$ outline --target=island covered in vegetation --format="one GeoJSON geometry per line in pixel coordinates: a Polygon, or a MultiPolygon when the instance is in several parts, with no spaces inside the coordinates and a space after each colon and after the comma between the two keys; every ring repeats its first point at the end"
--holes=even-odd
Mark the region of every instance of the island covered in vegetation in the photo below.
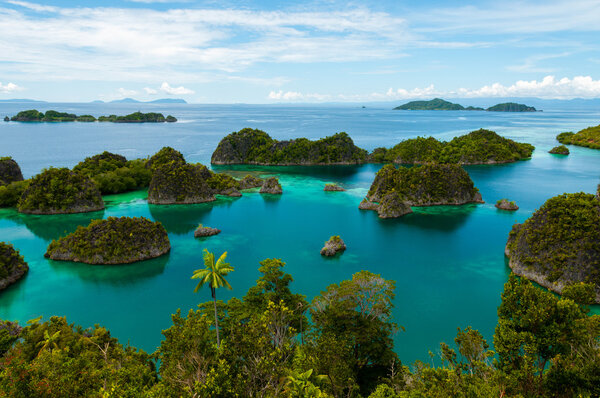
{"type": "MultiPolygon", "coordinates": [[[[10,243],[0,242],[0,292],[12,284],[16,282],[24,276],[29,270],[28,264],[24,260],[24,258],[10,243]]],[[[2,329],[0,326],[0,343],[2,340],[2,329]]]]}
{"type": "Polygon", "coordinates": [[[211,157],[211,163],[219,165],[230,164],[279,165],[323,165],[360,164],[368,161],[368,152],[355,146],[351,138],[343,132],[315,141],[311,141],[305,138],[300,138],[287,141],[279,141],[272,139],[266,132],[259,130],[246,128],[237,132],[233,132],[222,139],[211,157]]]}
{"type": "Polygon", "coordinates": [[[56,260],[79,262],[90,264],[122,264],[140,261],[158,257],[169,252],[171,247],[167,233],[161,223],[151,221],[143,217],[110,217],[104,220],[94,220],[86,227],[79,226],[76,231],[49,244],[45,257],[56,260]]]}
{"type": "Polygon", "coordinates": [[[576,133],[570,132],[564,132],[556,136],[556,138],[561,144],[582,146],[594,149],[600,149],[600,125],[590,127],[583,129],[576,133]]]}
{"type": "Polygon", "coordinates": [[[456,110],[479,111],[506,112],[536,112],[536,108],[522,104],[511,102],[497,104],[486,109],[479,107],[475,107],[471,106],[465,107],[459,104],[450,102],[439,98],[435,98],[431,100],[421,100],[409,102],[394,108],[394,110],[456,110]]]}
{"type": "Polygon", "coordinates": [[[50,167],[32,178],[24,190],[18,202],[18,212],[33,214],[60,214],[90,212],[104,209],[104,203],[100,192],[93,180],[84,175],[65,168],[54,168],[50,167]]]}
{"type": "Polygon", "coordinates": [[[560,145],[553,148],[548,152],[552,154],[563,155],[569,155],[570,153],[569,149],[565,146],[564,145],[560,145]]]}
{"type": "Polygon", "coordinates": [[[550,199],[522,224],[515,224],[509,236],[506,248],[506,254],[510,259],[510,266],[516,274],[526,277],[558,293],[562,293],[570,285],[581,283],[591,284],[594,288],[595,301],[600,304],[600,201],[597,196],[585,193],[559,195],[550,199]]]}
{"type": "Polygon", "coordinates": [[[440,141],[433,137],[426,138],[422,137],[404,140],[390,149],[382,148],[375,149],[372,154],[372,161],[385,163],[390,162],[401,164],[448,163],[454,163],[466,165],[508,163],[530,158],[535,148],[532,144],[521,143],[505,138],[490,130],[480,129],[453,139],[449,142],[440,141]]]}
{"type": "Polygon", "coordinates": [[[20,168],[17,162],[11,157],[0,157],[0,186],[7,185],[16,182],[23,181],[23,176],[20,168]]]}
{"type": "Polygon", "coordinates": [[[49,110],[44,113],[34,109],[31,110],[21,111],[16,115],[10,118],[10,121],[25,122],[93,122],[97,121],[102,122],[129,123],[156,122],[175,122],[178,120],[171,115],[165,116],[161,113],[156,113],[152,112],[148,113],[137,112],[123,116],[112,115],[108,116],[101,116],[97,118],[91,115],[79,115],[63,112],[49,110]]]}

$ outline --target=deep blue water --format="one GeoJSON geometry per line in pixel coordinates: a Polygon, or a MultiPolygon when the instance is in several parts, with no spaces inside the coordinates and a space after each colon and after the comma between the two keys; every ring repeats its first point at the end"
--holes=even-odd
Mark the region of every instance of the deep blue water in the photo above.
{"type": "Polygon", "coordinates": [[[375,213],[356,209],[367,190],[379,165],[335,167],[232,167],[218,168],[239,176],[252,173],[279,175],[285,193],[280,198],[249,193],[238,199],[221,199],[215,203],[186,206],[148,206],[144,191],[106,197],[107,208],[104,212],[66,216],[26,216],[9,209],[0,210],[0,241],[11,241],[25,256],[31,267],[27,278],[0,294],[0,318],[24,321],[42,315],[66,315],[70,321],[89,326],[100,322],[122,340],[152,352],[161,341],[161,330],[170,326],[170,316],[177,308],[188,309],[211,298],[208,291],[193,294],[192,270],[200,267],[203,247],[218,253],[227,250],[236,271],[229,276],[234,291],[219,291],[220,299],[243,295],[258,277],[258,262],[269,257],[283,258],[295,280],[293,288],[311,298],[329,285],[350,277],[364,268],[396,281],[394,319],[407,329],[395,337],[397,351],[404,363],[428,359],[428,350],[436,351],[440,341],[452,342],[457,328],[470,325],[480,330],[491,343],[502,286],[510,273],[502,251],[513,222],[522,222],[549,197],[565,192],[593,192],[600,181],[600,151],[574,147],[567,158],[546,153],[556,144],[555,134],[599,124],[600,111],[550,111],[534,113],[514,113],[410,111],[345,106],[156,105],[136,104],[0,104],[0,116],[13,115],[32,106],[42,111],[53,109],[81,114],[124,114],[139,110],[169,113],[179,118],[178,124],[46,123],[0,123],[0,156],[13,155],[28,178],[49,165],[71,167],[85,157],[107,150],[132,158],[149,156],[166,144],[182,152],[188,161],[209,163],[210,156],[222,136],[245,127],[261,128],[278,140],[299,137],[318,138],[345,130],[359,146],[369,149],[392,145],[405,138],[432,135],[444,140],[480,128],[488,128],[510,138],[534,144],[537,148],[532,159],[508,165],[467,167],[487,203],[482,205],[424,208],[397,220],[380,220],[375,213]],[[112,216],[145,216],[162,222],[168,230],[173,250],[168,256],[132,265],[103,267],[44,260],[43,255],[48,242],[96,218],[112,216]],[[332,259],[321,258],[319,251],[327,237],[339,233],[349,248],[342,256],[332,259]],[[220,235],[203,240],[192,238],[198,222],[224,230],[220,235]],[[521,208],[515,213],[500,212],[492,204],[503,196],[516,201],[521,208]],[[347,192],[322,192],[325,182],[339,182],[347,192]]]}

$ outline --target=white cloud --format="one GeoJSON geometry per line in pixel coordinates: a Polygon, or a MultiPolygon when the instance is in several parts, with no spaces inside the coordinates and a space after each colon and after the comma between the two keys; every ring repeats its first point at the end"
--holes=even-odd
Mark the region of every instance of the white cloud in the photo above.
{"type": "Polygon", "coordinates": [[[10,82],[5,85],[3,85],[0,81],[0,93],[7,94],[23,90],[23,88],[15,84],[10,82]]]}
{"type": "Polygon", "coordinates": [[[186,88],[182,86],[178,87],[171,87],[167,82],[163,82],[160,88],[161,91],[167,93],[165,94],[174,95],[185,95],[192,94],[196,93],[193,90],[186,88]]]}
{"type": "Polygon", "coordinates": [[[149,87],[145,87],[144,89],[147,94],[150,95],[154,95],[158,93],[159,92],[155,89],[149,87]]]}
{"type": "Polygon", "coordinates": [[[271,91],[266,98],[274,101],[289,102],[300,101],[307,102],[340,101],[354,102],[359,101],[383,101],[421,99],[431,99],[435,97],[460,98],[520,97],[533,97],[549,99],[596,98],[600,98],[600,80],[595,80],[589,76],[577,76],[571,79],[565,77],[558,79],[553,76],[547,76],[540,80],[525,81],[521,80],[511,85],[506,86],[499,83],[495,83],[476,89],[461,88],[454,90],[437,90],[433,84],[426,87],[409,89],[400,88],[396,89],[390,88],[385,92],[377,92],[366,94],[323,94],[313,93],[307,94],[294,91],[271,91]]]}
{"type": "Polygon", "coordinates": [[[133,96],[137,94],[137,91],[135,90],[131,90],[123,88],[120,88],[116,91],[118,91],[119,96],[124,97],[129,97],[133,96]]]}
{"type": "Polygon", "coordinates": [[[9,0],[10,1],[6,1],[6,3],[26,8],[34,11],[41,12],[55,12],[59,9],[57,7],[41,5],[33,3],[23,1],[9,0]]]}

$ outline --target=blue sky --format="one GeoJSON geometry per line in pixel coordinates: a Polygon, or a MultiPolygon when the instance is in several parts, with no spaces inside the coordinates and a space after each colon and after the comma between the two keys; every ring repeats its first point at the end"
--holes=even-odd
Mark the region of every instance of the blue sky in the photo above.
{"type": "Polygon", "coordinates": [[[173,97],[197,103],[348,102],[393,101],[439,97],[454,98],[527,97],[554,98],[600,98],[600,1],[502,1],[484,2],[404,1],[351,2],[325,1],[182,1],[148,0],[75,2],[51,0],[40,2],[0,0],[0,98],[32,98],[53,101],[73,101],[110,100],[129,97],[145,100],[173,97]]]}

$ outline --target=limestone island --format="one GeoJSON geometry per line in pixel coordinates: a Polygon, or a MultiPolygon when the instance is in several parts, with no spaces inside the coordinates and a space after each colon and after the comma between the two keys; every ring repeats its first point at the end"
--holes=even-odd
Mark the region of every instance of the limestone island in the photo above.
{"type": "Polygon", "coordinates": [[[428,164],[409,168],[401,167],[397,168],[393,165],[389,164],[382,167],[377,173],[365,200],[361,202],[360,209],[376,210],[382,218],[398,217],[411,212],[407,207],[414,206],[461,205],[469,203],[483,203],[481,195],[468,174],[461,166],[454,164],[428,164]]]}
{"type": "Polygon", "coordinates": [[[324,190],[325,191],[329,191],[333,192],[338,191],[345,191],[345,189],[340,186],[336,184],[329,183],[325,185],[324,190]]]}
{"type": "Polygon", "coordinates": [[[339,236],[331,236],[329,240],[325,242],[325,246],[321,249],[320,254],[324,256],[334,256],[338,253],[346,250],[346,246],[343,240],[339,236]]]}
{"type": "Polygon", "coordinates": [[[79,226],[75,232],[50,243],[44,256],[53,260],[71,261],[92,264],[126,264],[158,257],[169,252],[171,247],[167,232],[161,223],[152,221],[143,217],[110,217],[104,220],[94,220],[86,227],[79,226]]]}
{"type": "Polygon", "coordinates": [[[271,165],[336,165],[361,164],[368,161],[368,152],[354,145],[352,140],[345,132],[337,133],[332,136],[313,141],[303,138],[284,141],[273,140],[266,132],[259,130],[246,128],[237,132],[233,132],[222,139],[211,157],[211,163],[219,165],[236,164],[271,165]]]}
{"type": "Polygon", "coordinates": [[[580,193],[558,195],[548,200],[528,219],[522,224],[515,224],[508,238],[505,253],[510,259],[509,265],[515,274],[525,277],[551,290],[560,294],[572,284],[585,283],[593,285],[595,292],[595,302],[600,304],[600,201],[594,194],[580,193]]]}
{"type": "Polygon", "coordinates": [[[206,237],[216,235],[220,233],[221,231],[220,229],[203,226],[204,225],[200,224],[194,233],[194,237],[198,238],[199,237],[206,237]]]}
{"type": "Polygon", "coordinates": [[[570,145],[574,145],[586,147],[594,149],[600,149],[600,125],[590,127],[583,129],[576,133],[570,132],[566,132],[559,134],[556,138],[561,144],[570,145]]]}
{"type": "Polygon", "coordinates": [[[20,168],[17,162],[12,159],[12,157],[0,157],[0,186],[9,184],[14,182],[23,181],[23,176],[20,168]]]}
{"type": "Polygon", "coordinates": [[[263,184],[259,192],[261,193],[276,194],[282,194],[282,189],[281,185],[276,177],[270,177],[266,179],[265,179],[263,184]]]}
{"type": "Polygon", "coordinates": [[[10,244],[4,242],[0,242],[0,292],[19,280],[28,272],[29,268],[22,255],[10,244]]]}
{"type": "Polygon", "coordinates": [[[23,192],[18,203],[18,212],[32,214],[64,214],[96,211],[104,209],[104,203],[99,190],[94,182],[88,177],[82,174],[74,172],[66,168],[55,168],[51,167],[32,178],[30,182],[23,192]]]}
{"type": "Polygon", "coordinates": [[[501,199],[496,202],[495,207],[502,210],[513,211],[515,211],[519,209],[519,208],[514,201],[510,201],[506,199],[501,199]]]}
{"type": "MultiPolygon", "coordinates": [[[[123,116],[112,115],[108,116],[101,116],[97,119],[91,115],[79,115],[64,112],[60,112],[53,110],[49,110],[44,113],[32,108],[31,110],[20,111],[18,114],[10,118],[10,121],[25,122],[95,122],[134,123],[155,122],[153,123],[168,122],[175,122],[178,120],[171,115],[165,116],[161,113],[153,113],[155,112],[145,113],[137,112],[123,116]]],[[[8,116],[3,120],[8,121],[8,116]]]]}
{"type": "Polygon", "coordinates": [[[535,148],[532,144],[521,143],[505,138],[490,130],[480,129],[468,134],[456,137],[449,142],[440,141],[433,137],[426,138],[422,137],[404,140],[390,149],[380,148],[375,149],[372,154],[372,161],[382,163],[410,164],[441,163],[455,163],[464,165],[509,163],[530,158],[535,148]]]}
{"type": "Polygon", "coordinates": [[[512,102],[497,104],[486,109],[486,111],[495,112],[535,112],[537,111],[535,107],[528,106],[523,104],[520,104],[512,102]]]}
{"type": "Polygon", "coordinates": [[[565,155],[569,155],[570,153],[569,149],[565,146],[564,145],[560,145],[553,148],[549,151],[550,154],[565,155]]]}
{"type": "Polygon", "coordinates": [[[3,122],[9,122],[10,120],[11,119],[7,116],[5,116],[3,120],[5,121],[3,122]]]}

